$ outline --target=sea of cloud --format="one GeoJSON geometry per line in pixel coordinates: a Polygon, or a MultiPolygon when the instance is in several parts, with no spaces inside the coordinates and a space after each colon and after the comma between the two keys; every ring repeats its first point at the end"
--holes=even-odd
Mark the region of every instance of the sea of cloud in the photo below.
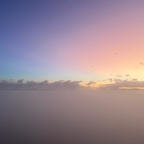
{"type": "Polygon", "coordinates": [[[64,81],[52,83],[52,88],[49,88],[52,90],[47,90],[37,89],[26,87],[22,89],[19,85],[33,86],[37,85],[41,86],[46,85],[51,85],[47,82],[40,83],[28,82],[24,83],[23,81],[19,81],[14,84],[2,81],[0,85],[6,85],[14,85],[15,89],[4,89],[3,90],[1,86],[0,95],[0,143],[3,144],[140,144],[144,143],[144,124],[143,126],[144,118],[143,112],[144,108],[144,91],[140,90],[133,90],[107,89],[104,88],[96,89],[83,88],[79,87],[78,82],[69,82],[71,81],[64,82],[64,81]]]}

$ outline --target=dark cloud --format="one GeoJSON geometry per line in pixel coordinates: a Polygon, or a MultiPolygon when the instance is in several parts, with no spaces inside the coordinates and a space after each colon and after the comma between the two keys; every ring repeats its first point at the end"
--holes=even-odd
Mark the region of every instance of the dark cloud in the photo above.
{"type": "Polygon", "coordinates": [[[4,80],[0,81],[0,90],[46,90],[61,89],[73,89],[80,88],[80,81],[69,81],[71,80],[66,81],[62,80],[58,81],[50,82],[46,80],[41,82],[31,81],[24,81],[24,79],[20,79],[22,80],[12,81],[8,81],[4,80]]]}
{"type": "Polygon", "coordinates": [[[97,83],[93,81],[91,81],[87,83],[87,86],[90,86],[97,83]]]}

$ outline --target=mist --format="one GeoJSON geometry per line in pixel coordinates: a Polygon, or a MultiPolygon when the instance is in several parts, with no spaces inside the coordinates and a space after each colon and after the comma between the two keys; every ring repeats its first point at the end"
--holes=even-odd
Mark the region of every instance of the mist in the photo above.
{"type": "Polygon", "coordinates": [[[74,89],[62,90],[59,89],[55,90],[51,90],[47,91],[41,90],[0,90],[0,115],[1,113],[0,122],[0,144],[43,144],[47,143],[52,144],[109,144],[135,144],[144,142],[144,127],[143,123],[144,119],[143,111],[144,107],[143,103],[144,101],[144,91],[140,90],[121,90],[81,89],[74,89]]]}

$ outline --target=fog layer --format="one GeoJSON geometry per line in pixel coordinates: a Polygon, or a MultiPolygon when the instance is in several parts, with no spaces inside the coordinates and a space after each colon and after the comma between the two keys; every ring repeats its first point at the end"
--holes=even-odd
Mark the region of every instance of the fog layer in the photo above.
{"type": "Polygon", "coordinates": [[[125,91],[117,90],[96,90],[74,89],[76,90],[52,91],[28,91],[24,90],[18,91],[0,91],[0,143],[3,144],[71,144],[140,144],[144,143],[144,124],[143,126],[144,118],[143,112],[144,108],[144,92],[139,90],[123,90],[125,91]]]}

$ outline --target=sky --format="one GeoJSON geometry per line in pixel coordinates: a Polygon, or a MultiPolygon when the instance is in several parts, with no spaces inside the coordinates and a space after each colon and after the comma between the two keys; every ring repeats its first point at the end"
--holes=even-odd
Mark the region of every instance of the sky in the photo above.
{"type": "Polygon", "coordinates": [[[46,79],[51,80],[67,80],[100,81],[112,78],[127,79],[133,79],[144,80],[144,35],[144,1],[140,0],[12,0],[1,0],[0,3],[0,79],[22,79],[20,78],[35,80],[42,80],[46,79]]]}
{"type": "Polygon", "coordinates": [[[55,144],[118,144],[140,144],[144,143],[144,117],[143,113],[144,107],[144,14],[144,0],[0,0],[0,117],[0,143],[5,144],[42,144],[46,143],[55,144]]]}

